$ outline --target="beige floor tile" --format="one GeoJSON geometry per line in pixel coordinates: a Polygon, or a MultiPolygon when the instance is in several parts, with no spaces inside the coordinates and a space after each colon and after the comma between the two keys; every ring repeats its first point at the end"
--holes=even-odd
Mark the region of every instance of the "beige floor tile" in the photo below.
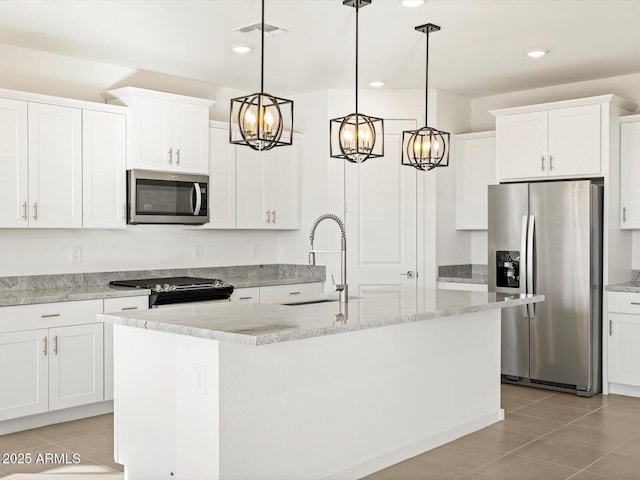
{"type": "Polygon", "coordinates": [[[362,480],[458,480],[470,472],[452,467],[424,461],[417,461],[413,458],[366,477],[362,480]]]}
{"type": "Polygon", "coordinates": [[[491,476],[505,480],[565,480],[579,471],[573,468],[541,461],[534,459],[512,454],[509,454],[477,470],[477,473],[491,476]]]}
{"type": "Polygon", "coordinates": [[[569,479],[571,480],[618,480],[614,477],[606,476],[583,470],[574,476],[569,479]]]}
{"type": "Polygon", "coordinates": [[[76,437],[66,440],[58,442],[57,445],[77,453],[84,457],[96,462],[107,466],[116,471],[123,471],[123,466],[114,462],[114,446],[113,431],[108,431],[91,435],[76,437]]]}
{"type": "Polygon", "coordinates": [[[640,420],[640,403],[633,403],[616,401],[604,406],[602,410],[610,414],[614,414],[627,417],[632,417],[636,419],[640,420]]]}
{"type": "Polygon", "coordinates": [[[611,396],[599,394],[589,398],[580,397],[576,394],[562,393],[556,393],[542,400],[541,403],[551,403],[587,410],[595,410],[611,403],[615,400],[609,397],[611,396]]]}
{"type": "Polygon", "coordinates": [[[590,413],[591,411],[550,403],[537,402],[533,404],[522,408],[518,410],[518,413],[565,422],[570,422],[590,413]]]}
{"type": "Polygon", "coordinates": [[[594,428],[606,433],[635,436],[640,432],[640,420],[633,417],[629,417],[609,412],[603,408],[575,421],[574,425],[589,427],[594,428]]]}
{"type": "Polygon", "coordinates": [[[440,464],[447,465],[467,470],[473,470],[492,461],[493,461],[505,454],[502,452],[458,441],[455,441],[425,453],[419,456],[420,459],[440,464]]]}
{"type": "Polygon", "coordinates": [[[615,394],[609,394],[608,396],[612,398],[614,400],[622,402],[636,404],[640,404],[640,397],[634,397],[615,394]]]}
{"type": "Polygon", "coordinates": [[[502,395],[501,400],[501,406],[505,411],[506,413],[510,413],[528,405],[534,403],[534,401],[505,395],[502,395]]]}
{"type": "Polygon", "coordinates": [[[19,473],[23,474],[36,473],[68,473],[75,472],[79,473],[98,472],[110,472],[111,470],[106,467],[98,465],[94,462],[82,457],[74,459],[73,452],[56,445],[50,445],[24,450],[23,453],[30,456],[30,463],[3,464],[2,468],[5,474],[10,474],[19,473]],[[50,458],[46,456],[51,454],[59,456],[56,458],[50,458]],[[74,463],[79,459],[79,463],[74,463]]]}
{"type": "Polygon", "coordinates": [[[547,435],[547,438],[562,441],[593,448],[609,451],[623,444],[633,438],[634,434],[601,429],[590,427],[586,427],[574,424],[569,424],[562,428],[547,435]]]}
{"type": "Polygon", "coordinates": [[[510,414],[506,415],[505,420],[494,424],[495,428],[500,428],[520,433],[537,436],[546,434],[563,426],[565,423],[554,420],[520,414],[518,411],[510,414]]]}
{"type": "Polygon", "coordinates": [[[503,452],[509,452],[518,448],[535,439],[536,437],[507,430],[496,428],[486,428],[460,438],[457,442],[469,443],[481,447],[496,450],[503,452]]]}
{"type": "Polygon", "coordinates": [[[534,401],[540,400],[549,396],[555,393],[552,391],[531,387],[509,384],[501,384],[501,391],[502,395],[506,395],[534,401]]]}
{"type": "Polygon", "coordinates": [[[586,470],[604,475],[608,475],[623,480],[638,480],[640,477],[640,458],[610,453],[592,465],[586,468],[586,470]]]}
{"type": "Polygon", "coordinates": [[[36,436],[27,431],[3,435],[0,435],[0,452],[9,453],[14,453],[23,450],[43,445],[50,444],[45,440],[36,436]]]}
{"type": "Polygon", "coordinates": [[[496,480],[496,477],[491,477],[474,472],[472,472],[462,477],[461,478],[460,480],[496,480]]]}
{"type": "Polygon", "coordinates": [[[639,436],[625,442],[613,452],[616,453],[631,456],[638,458],[640,458],[640,436],[639,436]]]}
{"type": "Polygon", "coordinates": [[[98,423],[111,427],[113,427],[114,423],[114,418],[113,413],[109,413],[111,414],[107,414],[91,417],[90,418],[90,419],[98,423]]]}
{"type": "Polygon", "coordinates": [[[545,438],[541,438],[520,448],[513,453],[549,462],[576,468],[581,469],[594,462],[605,455],[607,451],[595,449],[588,447],[577,445],[545,438]]]}
{"type": "Polygon", "coordinates": [[[72,421],[29,430],[30,433],[53,443],[79,436],[92,434],[112,430],[112,428],[89,419],[85,419],[72,421]]]}

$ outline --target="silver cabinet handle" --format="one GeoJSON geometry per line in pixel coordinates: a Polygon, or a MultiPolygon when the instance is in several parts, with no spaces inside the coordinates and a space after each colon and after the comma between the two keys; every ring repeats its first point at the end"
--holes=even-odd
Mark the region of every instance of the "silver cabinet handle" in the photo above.
{"type": "Polygon", "coordinates": [[[34,212],[33,220],[37,220],[38,214],[38,202],[34,202],[33,206],[34,212]]]}
{"type": "Polygon", "coordinates": [[[613,324],[612,320],[609,320],[609,335],[611,336],[613,332],[613,324]]]}
{"type": "Polygon", "coordinates": [[[631,305],[640,305],[640,302],[630,302],[631,305]]]}
{"type": "Polygon", "coordinates": [[[26,201],[23,204],[23,219],[26,220],[28,219],[28,205],[26,201]]]}
{"type": "Polygon", "coordinates": [[[553,156],[551,155],[549,155],[549,170],[553,170],[553,156]]]}
{"type": "Polygon", "coordinates": [[[129,307],[122,307],[121,310],[124,311],[131,310],[135,310],[139,308],[136,306],[131,306],[129,307]]]}
{"type": "Polygon", "coordinates": [[[541,157],[541,170],[544,171],[545,169],[545,158],[543,154],[541,157]]]}
{"type": "Polygon", "coordinates": [[[180,149],[177,149],[176,152],[176,165],[180,165],[180,149]]]}
{"type": "Polygon", "coordinates": [[[623,222],[624,224],[627,220],[627,208],[625,207],[623,207],[623,222]]]}
{"type": "Polygon", "coordinates": [[[54,346],[53,350],[55,355],[59,354],[58,353],[58,336],[56,335],[53,340],[54,340],[54,346]]]}
{"type": "Polygon", "coordinates": [[[48,338],[46,335],[43,339],[43,346],[44,344],[43,352],[44,356],[47,356],[48,352],[48,338]]]}
{"type": "Polygon", "coordinates": [[[59,317],[60,315],[59,313],[56,313],[52,314],[45,314],[41,315],[41,318],[46,318],[59,317]]]}
{"type": "Polygon", "coordinates": [[[245,297],[239,297],[238,300],[248,300],[253,298],[252,296],[249,296],[245,297]]]}
{"type": "Polygon", "coordinates": [[[266,212],[267,217],[266,221],[267,223],[271,223],[271,212],[272,211],[268,210],[266,212]]]}
{"type": "Polygon", "coordinates": [[[273,216],[273,220],[272,223],[275,224],[276,222],[276,210],[273,210],[272,212],[273,216]]]}
{"type": "Polygon", "coordinates": [[[169,157],[168,159],[168,163],[171,164],[173,163],[172,154],[173,156],[173,150],[171,147],[168,152],[169,157]]]}
{"type": "Polygon", "coordinates": [[[289,292],[289,295],[298,295],[302,293],[299,291],[295,291],[293,292],[289,292]]]}

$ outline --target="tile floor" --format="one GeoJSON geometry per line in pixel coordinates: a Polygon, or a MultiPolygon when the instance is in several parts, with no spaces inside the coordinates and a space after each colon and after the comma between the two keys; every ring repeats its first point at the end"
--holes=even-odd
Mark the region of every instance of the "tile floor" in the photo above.
{"type": "MultiPolygon", "coordinates": [[[[506,412],[505,420],[426,453],[417,456],[369,476],[365,480],[565,480],[640,480],[640,399],[613,395],[584,399],[573,395],[510,385],[502,385],[502,405],[506,412]]],[[[33,459],[39,453],[80,454],[80,463],[76,465],[45,464],[17,465],[0,464],[0,480],[123,480],[122,466],[113,462],[113,415],[103,415],[90,418],[8,435],[0,436],[0,452],[31,453],[33,459]]]]}

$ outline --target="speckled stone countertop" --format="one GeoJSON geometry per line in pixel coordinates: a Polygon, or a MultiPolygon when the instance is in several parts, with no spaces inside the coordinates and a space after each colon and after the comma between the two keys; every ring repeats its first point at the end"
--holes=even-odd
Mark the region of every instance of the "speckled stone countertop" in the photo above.
{"type": "Polygon", "coordinates": [[[437,281],[441,282],[462,283],[487,284],[488,273],[488,269],[487,265],[473,264],[463,264],[459,265],[447,265],[438,267],[438,276],[437,281]]]}
{"type": "Polygon", "coordinates": [[[0,306],[8,306],[121,297],[144,295],[150,295],[150,290],[121,287],[110,287],[109,282],[113,280],[151,278],[161,278],[181,276],[212,278],[221,278],[237,288],[315,282],[323,282],[325,278],[325,267],[287,264],[272,264],[268,265],[258,265],[154,270],[45,275],[0,277],[0,306]]]}
{"type": "Polygon", "coordinates": [[[411,288],[402,293],[368,293],[366,297],[351,300],[345,305],[335,302],[317,303],[293,306],[279,305],[222,303],[218,304],[173,306],[162,309],[121,313],[117,315],[98,315],[101,320],[121,325],[247,345],[259,345],[276,343],[412,322],[527,304],[543,301],[544,295],[505,294],[490,292],[480,292],[445,290],[440,289],[417,292],[411,288]]]}
{"type": "Polygon", "coordinates": [[[640,293],[640,271],[634,270],[632,273],[632,278],[630,282],[626,282],[615,284],[606,285],[605,289],[606,291],[623,292],[640,293]]]}

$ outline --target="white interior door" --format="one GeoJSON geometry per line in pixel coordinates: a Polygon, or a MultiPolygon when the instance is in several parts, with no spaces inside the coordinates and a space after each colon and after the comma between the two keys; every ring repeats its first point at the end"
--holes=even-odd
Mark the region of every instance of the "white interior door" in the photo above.
{"type": "Polygon", "coordinates": [[[363,295],[384,286],[385,290],[396,289],[400,292],[402,287],[417,285],[416,275],[412,279],[407,273],[418,274],[416,257],[417,241],[416,233],[418,215],[422,215],[422,209],[417,209],[416,203],[418,175],[423,174],[412,167],[401,166],[402,131],[416,128],[416,120],[385,120],[385,157],[370,159],[361,164],[346,164],[346,220],[348,244],[348,281],[351,295],[363,295]]]}

